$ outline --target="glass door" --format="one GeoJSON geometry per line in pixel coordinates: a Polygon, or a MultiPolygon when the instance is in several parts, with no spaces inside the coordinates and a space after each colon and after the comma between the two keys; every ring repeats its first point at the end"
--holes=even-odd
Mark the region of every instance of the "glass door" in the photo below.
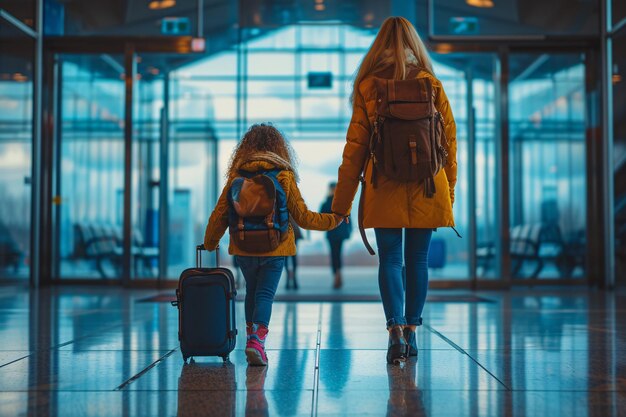
{"type": "MultiPolygon", "coordinates": [[[[143,246],[133,256],[135,265],[133,279],[177,280],[181,271],[195,264],[195,246],[203,242],[206,224],[217,194],[217,136],[214,121],[214,109],[211,91],[189,83],[176,69],[185,68],[186,56],[162,54],[140,54],[137,58],[137,75],[134,104],[133,171],[132,216],[134,233],[142,238],[143,246]]],[[[205,265],[211,265],[211,261],[205,258],[205,265]]]]}
{"type": "Polygon", "coordinates": [[[585,66],[582,54],[519,53],[510,55],[509,111],[510,219],[510,241],[511,275],[515,279],[538,279],[555,278],[560,279],[581,278],[585,276],[586,234],[586,210],[585,77],[585,66]]]}
{"type": "Polygon", "coordinates": [[[123,57],[104,54],[59,54],[57,58],[58,71],[57,86],[58,96],[54,191],[53,209],[55,242],[53,263],[56,278],[67,279],[119,280],[122,274],[124,167],[124,88],[123,57]]]}
{"type": "Polygon", "coordinates": [[[0,24],[0,193],[1,197],[0,202],[0,281],[18,279],[24,281],[29,277],[30,268],[31,199],[32,133],[33,58],[34,40],[11,25],[0,24]]]}
{"type": "Polygon", "coordinates": [[[213,109],[209,95],[203,98],[208,106],[194,106],[190,101],[189,87],[181,85],[181,77],[171,77],[171,73],[185,62],[185,56],[162,54],[133,55],[134,75],[132,87],[132,153],[130,171],[130,203],[131,235],[130,254],[125,253],[123,236],[125,197],[125,61],[122,55],[94,54],[59,54],[57,58],[58,103],[56,113],[58,130],[56,136],[54,219],[54,259],[55,277],[60,279],[119,280],[123,278],[123,264],[125,257],[130,257],[129,279],[146,282],[177,278],[182,270],[195,263],[195,245],[202,242],[207,219],[214,204],[217,191],[217,138],[211,112],[199,114],[198,109],[213,109]]]}
{"type": "Polygon", "coordinates": [[[496,74],[497,55],[490,53],[442,53],[433,55],[435,73],[442,83],[451,106],[456,124],[458,178],[455,191],[454,212],[456,227],[464,238],[460,239],[450,230],[443,228],[433,235],[429,259],[432,279],[460,281],[481,278],[494,278],[498,276],[496,267],[497,213],[495,194],[495,157],[497,122],[495,91],[497,83],[496,74]]]}

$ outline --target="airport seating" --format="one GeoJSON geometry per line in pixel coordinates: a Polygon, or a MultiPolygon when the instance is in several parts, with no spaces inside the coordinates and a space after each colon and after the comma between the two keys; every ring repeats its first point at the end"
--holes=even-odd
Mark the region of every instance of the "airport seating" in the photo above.
{"type": "MultiPolygon", "coordinates": [[[[571,273],[577,262],[580,263],[580,259],[572,257],[572,250],[581,245],[570,245],[564,244],[558,224],[535,223],[533,224],[522,224],[512,227],[510,233],[510,251],[512,263],[512,277],[521,277],[526,264],[531,263],[534,267],[527,276],[531,278],[538,277],[545,265],[551,262],[557,266],[560,275],[565,277],[571,273]]],[[[495,244],[491,243],[484,243],[478,245],[477,252],[478,267],[484,271],[492,267],[496,254],[495,244]]]]}
{"type": "MultiPolygon", "coordinates": [[[[73,257],[76,259],[90,259],[94,260],[98,271],[103,278],[109,277],[105,267],[107,261],[111,263],[118,272],[121,268],[123,249],[123,235],[121,226],[104,223],[92,222],[81,222],[75,224],[75,233],[76,243],[73,257]]],[[[132,234],[132,240],[131,253],[134,264],[135,271],[137,271],[140,263],[149,268],[153,260],[158,259],[159,251],[157,247],[145,246],[144,240],[141,232],[137,229],[133,229],[132,234]]]]}

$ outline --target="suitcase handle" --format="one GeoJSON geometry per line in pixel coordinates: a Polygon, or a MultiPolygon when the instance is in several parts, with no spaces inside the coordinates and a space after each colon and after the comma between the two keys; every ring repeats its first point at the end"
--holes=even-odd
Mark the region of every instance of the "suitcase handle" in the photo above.
{"type": "MultiPolygon", "coordinates": [[[[201,252],[206,249],[204,245],[205,244],[201,244],[196,246],[196,267],[199,268],[201,267],[201,252]]],[[[215,250],[216,262],[216,267],[219,267],[220,265],[219,249],[219,245],[218,245],[215,250]]]]}

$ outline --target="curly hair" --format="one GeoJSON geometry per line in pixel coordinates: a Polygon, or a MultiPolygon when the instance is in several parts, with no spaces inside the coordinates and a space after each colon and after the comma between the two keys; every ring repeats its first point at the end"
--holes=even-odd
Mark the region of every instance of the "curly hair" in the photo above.
{"type": "Polygon", "coordinates": [[[231,156],[226,174],[227,179],[237,175],[237,172],[240,166],[256,154],[265,152],[274,153],[290,164],[297,177],[297,158],[293,149],[280,131],[270,123],[253,124],[238,143],[231,156]]]}

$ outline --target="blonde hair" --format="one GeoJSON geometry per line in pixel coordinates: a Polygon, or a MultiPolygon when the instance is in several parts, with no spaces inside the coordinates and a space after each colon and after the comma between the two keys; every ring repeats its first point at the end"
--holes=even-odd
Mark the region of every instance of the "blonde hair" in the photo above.
{"type": "Polygon", "coordinates": [[[351,99],[354,104],[354,95],[361,81],[369,75],[379,71],[390,65],[395,65],[394,79],[404,80],[407,74],[406,67],[409,62],[407,55],[410,51],[414,55],[418,67],[434,75],[431,60],[426,47],[413,26],[408,20],[402,17],[389,17],[383,23],[378,33],[356,72],[351,99]]]}

